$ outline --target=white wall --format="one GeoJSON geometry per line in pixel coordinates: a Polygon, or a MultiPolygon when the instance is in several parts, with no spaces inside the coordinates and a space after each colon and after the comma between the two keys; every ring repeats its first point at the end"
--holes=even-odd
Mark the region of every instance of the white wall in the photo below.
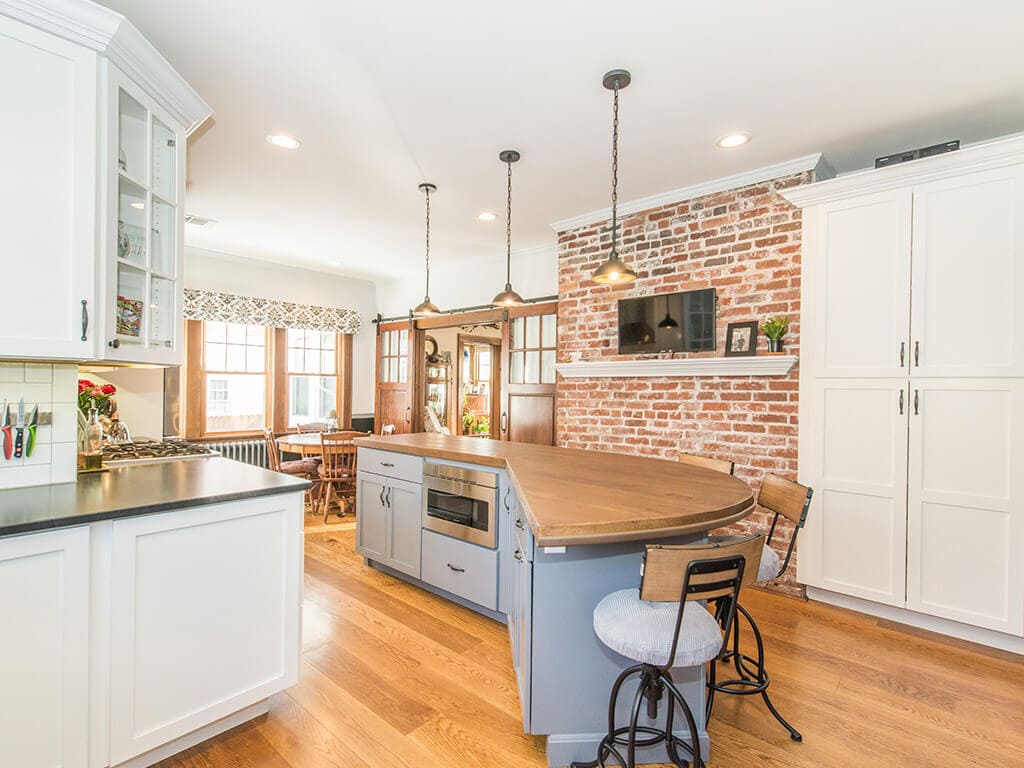
{"type": "Polygon", "coordinates": [[[377,293],[373,283],[335,275],[234,256],[185,246],[185,287],[324,306],[333,306],[357,310],[362,320],[361,330],[354,336],[353,353],[353,383],[352,406],[354,414],[373,413],[374,407],[375,326],[371,323],[377,312],[377,293]]]}
{"type": "MultiPolygon", "coordinates": [[[[433,258],[431,266],[431,300],[442,310],[486,304],[504,287],[506,274],[503,252],[482,255],[479,259],[449,262],[433,258]]],[[[512,254],[512,286],[526,299],[558,294],[556,245],[512,254]]],[[[377,281],[377,300],[380,312],[386,317],[403,315],[422,300],[424,289],[424,272],[421,262],[417,269],[408,271],[390,280],[377,281]]]]}

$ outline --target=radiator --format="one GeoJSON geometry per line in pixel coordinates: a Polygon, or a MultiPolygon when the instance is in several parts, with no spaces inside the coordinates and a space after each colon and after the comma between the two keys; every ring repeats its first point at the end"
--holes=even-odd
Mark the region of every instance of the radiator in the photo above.
{"type": "Polygon", "coordinates": [[[269,467],[265,440],[258,439],[240,440],[208,443],[204,446],[216,451],[226,458],[235,460],[244,463],[265,468],[269,467]]]}

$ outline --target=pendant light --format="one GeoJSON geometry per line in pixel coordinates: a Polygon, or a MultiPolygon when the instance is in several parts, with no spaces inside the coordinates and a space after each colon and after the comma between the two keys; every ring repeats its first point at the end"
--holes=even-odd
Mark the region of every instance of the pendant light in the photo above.
{"type": "Polygon", "coordinates": [[[425,252],[426,279],[425,294],[424,301],[417,306],[413,311],[414,316],[428,316],[440,314],[439,308],[430,301],[429,292],[429,278],[430,224],[430,194],[438,189],[434,184],[428,183],[421,183],[418,187],[421,191],[425,193],[426,207],[426,229],[425,252]]]}
{"type": "Polygon", "coordinates": [[[668,296],[665,297],[666,314],[664,318],[658,323],[657,327],[660,329],[678,328],[678,322],[670,315],[668,296]]]}
{"type": "Polygon", "coordinates": [[[618,170],[618,125],[619,91],[630,84],[632,75],[625,69],[616,69],[606,73],[603,78],[604,88],[614,91],[613,110],[612,164],[612,208],[611,249],[608,260],[594,272],[592,279],[596,282],[606,284],[621,284],[637,280],[637,273],[621,260],[617,251],[617,192],[618,170]]]}
{"type": "Polygon", "coordinates": [[[524,304],[523,298],[512,287],[510,278],[511,262],[511,201],[512,179],[512,163],[517,162],[521,156],[517,150],[505,150],[499,153],[499,160],[507,165],[507,200],[506,223],[506,284],[503,290],[498,293],[491,302],[493,306],[498,307],[519,306],[524,304]]]}

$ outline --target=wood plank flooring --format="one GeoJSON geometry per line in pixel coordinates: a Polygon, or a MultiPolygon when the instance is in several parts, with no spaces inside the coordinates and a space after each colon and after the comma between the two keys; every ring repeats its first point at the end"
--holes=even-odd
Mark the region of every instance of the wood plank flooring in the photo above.
{"type": "MultiPolygon", "coordinates": [[[[158,764],[162,768],[541,768],[546,765],[543,739],[523,735],[506,627],[363,565],[354,550],[354,523],[332,521],[327,525],[307,524],[303,667],[300,684],[272,699],[270,713],[158,764]]],[[[793,743],[757,699],[720,695],[711,724],[712,768],[842,768],[860,766],[915,768],[943,764],[989,768],[1024,768],[1024,664],[1021,657],[931,635],[828,606],[752,590],[743,601],[758,620],[766,639],[774,703],[804,734],[804,743],[793,743]]]]}

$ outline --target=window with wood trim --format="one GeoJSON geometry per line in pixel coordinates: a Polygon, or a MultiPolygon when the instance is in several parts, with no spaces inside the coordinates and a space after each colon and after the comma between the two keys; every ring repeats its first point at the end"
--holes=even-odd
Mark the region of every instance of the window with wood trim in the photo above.
{"type": "Polygon", "coordinates": [[[254,435],[271,426],[277,433],[293,429],[299,424],[327,421],[333,410],[341,428],[351,424],[351,335],[300,329],[276,329],[244,324],[191,320],[186,323],[187,338],[186,385],[183,400],[186,437],[196,439],[254,435]]]}

